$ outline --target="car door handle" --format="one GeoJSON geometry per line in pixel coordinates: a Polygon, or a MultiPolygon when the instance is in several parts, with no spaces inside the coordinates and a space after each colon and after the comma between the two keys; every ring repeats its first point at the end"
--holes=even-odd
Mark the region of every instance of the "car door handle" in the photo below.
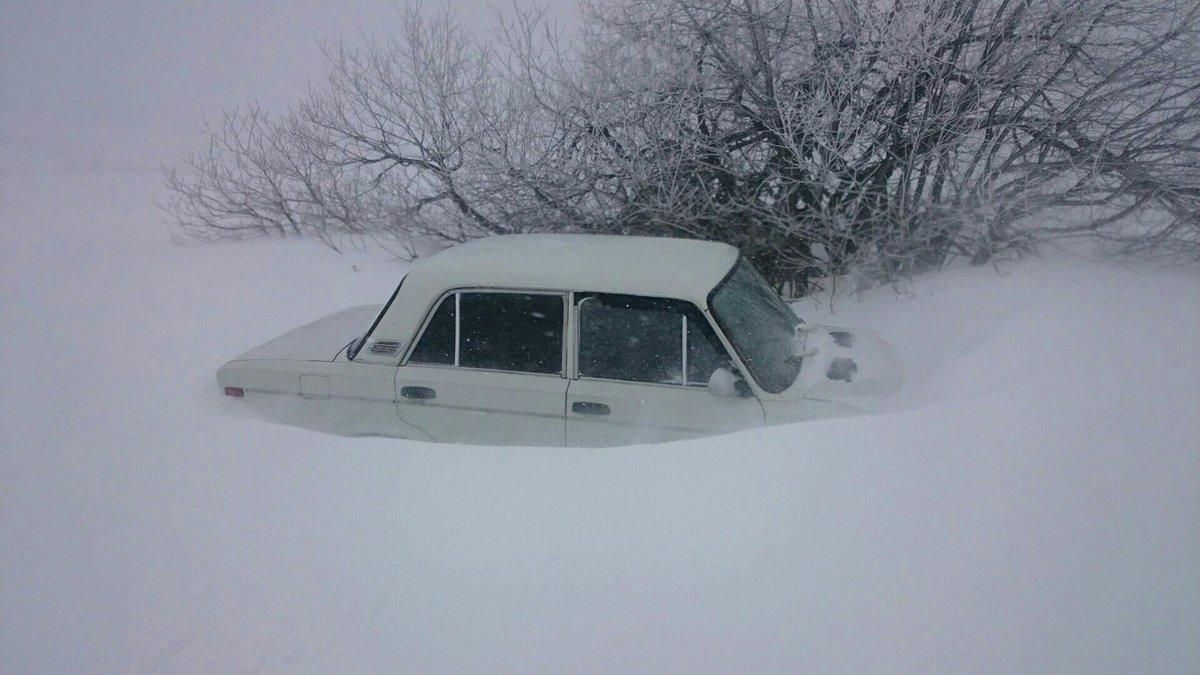
{"type": "Polygon", "coordinates": [[[572,404],[572,411],[578,414],[591,415],[609,415],[611,411],[608,405],[596,402],[582,401],[577,401],[572,404]]]}
{"type": "Polygon", "coordinates": [[[431,388],[420,386],[403,386],[400,391],[401,396],[410,399],[423,400],[436,399],[436,392],[431,388]]]}

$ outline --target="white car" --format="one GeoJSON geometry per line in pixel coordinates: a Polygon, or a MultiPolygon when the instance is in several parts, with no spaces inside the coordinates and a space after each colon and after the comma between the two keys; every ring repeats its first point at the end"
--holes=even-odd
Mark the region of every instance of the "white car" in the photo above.
{"type": "Polygon", "coordinates": [[[891,346],[866,332],[813,326],[802,322],[736,249],[724,244],[678,239],[583,235],[512,235],[487,238],[453,247],[414,264],[386,305],[350,308],[287,333],[228,362],[217,373],[222,391],[276,421],[344,435],[382,435],[429,441],[499,445],[606,446],[672,440],[857,412],[899,389],[900,369],[891,346]]]}

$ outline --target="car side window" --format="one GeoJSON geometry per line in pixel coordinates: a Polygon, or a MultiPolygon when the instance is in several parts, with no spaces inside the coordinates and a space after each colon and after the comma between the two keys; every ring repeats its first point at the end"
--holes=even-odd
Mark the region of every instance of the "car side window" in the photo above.
{"type": "Polygon", "coordinates": [[[422,333],[419,341],[409,359],[410,363],[440,365],[455,365],[456,351],[456,334],[457,294],[452,294],[445,297],[422,333]]]}
{"type": "Polygon", "coordinates": [[[586,377],[648,383],[705,386],[715,369],[729,364],[723,347],[700,312],[692,304],[681,301],[612,294],[588,294],[577,297],[579,312],[579,376],[586,377]]]}
{"type": "Polygon", "coordinates": [[[508,293],[461,293],[461,323],[459,333],[460,365],[467,367],[538,373],[562,373],[563,299],[560,295],[508,293]]]}
{"type": "Polygon", "coordinates": [[[456,293],[446,296],[428,323],[409,359],[409,363],[456,366],[493,370],[553,374],[562,373],[563,331],[563,295],[550,294],[477,291],[456,293]]]}

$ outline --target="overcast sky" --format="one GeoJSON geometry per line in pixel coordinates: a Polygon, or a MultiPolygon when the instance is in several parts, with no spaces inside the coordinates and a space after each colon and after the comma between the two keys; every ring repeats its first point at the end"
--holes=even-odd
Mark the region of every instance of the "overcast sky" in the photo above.
{"type": "MultiPolygon", "coordinates": [[[[325,73],[320,44],[341,38],[356,39],[363,33],[386,36],[398,22],[397,4],[388,0],[325,0],[173,2],[48,2],[40,0],[0,0],[0,140],[6,152],[59,161],[86,148],[89,161],[149,169],[170,161],[201,138],[196,131],[200,118],[219,115],[221,109],[254,100],[277,109],[298,98],[309,81],[319,81],[325,73]]],[[[423,3],[428,11],[450,6],[465,22],[485,32],[490,24],[490,4],[484,0],[436,0],[423,3]]],[[[574,15],[574,0],[551,0],[551,16],[569,23],[574,15]]]]}

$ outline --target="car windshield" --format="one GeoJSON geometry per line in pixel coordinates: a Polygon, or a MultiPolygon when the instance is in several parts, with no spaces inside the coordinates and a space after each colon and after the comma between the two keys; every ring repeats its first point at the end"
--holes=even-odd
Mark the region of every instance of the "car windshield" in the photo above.
{"type": "Polygon", "coordinates": [[[734,346],[753,377],[765,391],[778,394],[790,387],[799,373],[801,361],[795,354],[794,342],[795,328],[800,320],[748,261],[741,259],[733,271],[711,295],[710,303],[718,322],[734,346]]]}

